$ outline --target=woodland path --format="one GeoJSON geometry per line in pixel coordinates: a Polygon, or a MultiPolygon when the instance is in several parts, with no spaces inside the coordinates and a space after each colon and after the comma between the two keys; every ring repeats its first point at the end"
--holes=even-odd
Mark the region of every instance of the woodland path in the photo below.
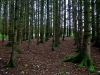
{"type": "MultiPolygon", "coordinates": [[[[28,44],[28,41],[23,41],[21,47],[21,48],[23,52],[23,54],[17,54],[16,57],[17,64],[15,68],[1,68],[2,66],[6,65],[9,59],[10,54],[11,50],[11,48],[7,47],[4,46],[8,43],[7,42],[6,40],[3,44],[0,39],[0,74],[1,75],[59,75],[66,70],[69,71],[62,75],[88,75],[88,71],[87,67],[78,68],[77,65],[77,64],[69,62],[64,62],[66,63],[61,62],[61,60],[70,56],[71,55],[75,54],[76,48],[74,44],[74,41],[72,37],[67,37],[66,36],[65,41],[62,41],[61,39],[61,44],[60,46],[55,48],[55,51],[52,51],[51,48],[52,44],[52,40],[51,39],[43,44],[36,45],[36,41],[38,40],[35,39],[31,40],[31,47],[29,48],[27,48],[28,44]]],[[[95,66],[96,71],[94,71],[96,72],[90,75],[97,75],[97,71],[99,71],[100,69],[100,52],[98,48],[92,47],[91,48],[91,56],[95,66]]]]}

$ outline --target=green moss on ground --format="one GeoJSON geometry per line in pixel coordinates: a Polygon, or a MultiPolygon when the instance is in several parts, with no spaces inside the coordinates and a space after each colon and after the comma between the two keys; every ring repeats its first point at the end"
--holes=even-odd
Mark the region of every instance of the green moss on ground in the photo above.
{"type": "Polygon", "coordinates": [[[23,54],[23,52],[19,49],[15,51],[17,52],[15,53],[19,54],[23,54]]]}
{"type": "Polygon", "coordinates": [[[59,44],[55,44],[55,47],[59,47],[59,44]]]}
{"type": "Polygon", "coordinates": [[[94,66],[92,61],[88,56],[83,54],[84,53],[79,52],[78,54],[69,58],[65,58],[61,61],[66,62],[79,63],[78,67],[86,66],[89,67],[88,69],[90,73],[94,72],[95,71],[94,66]]]}

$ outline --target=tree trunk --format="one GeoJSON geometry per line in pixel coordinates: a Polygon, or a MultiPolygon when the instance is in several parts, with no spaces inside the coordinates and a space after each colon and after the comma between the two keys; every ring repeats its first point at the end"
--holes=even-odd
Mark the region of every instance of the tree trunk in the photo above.
{"type": "Polygon", "coordinates": [[[9,19],[10,17],[9,22],[9,32],[8,30],[9,34],[8,32],[9,37],[9,41],[11,41],[13,37],[13,33],[12,35],[13,32],[13,30],[14,24],[13,26],[14,22],[13,20],[14,18],[14,12],[13,14],[14,8],[14,3],[13,2],[15,1],[11,0],[10,1],[10,10],[9,8],[10,14],[10,15],[9,19]]]}
{"type": "Polygon", "coordinates": [[[96,38],[96,33],[95,35],[96,31],[95,33],[96,30],[95,21],[94,8],[94,0],[91,0],[92,13],[92,40],[90,41],[95,42],[96,38]]]}
{"type": "Polygon", "coordinates": [[[63,40],[62,38],[63,42],[66,34],[66,0],[64,0],[64,25],[63,36],[63,40]]]}
{"type": "Polygon", "coordinates": [[[40,43],[43,43],[44,41],[44,27],[43,23],[44,11],[44,0],[41,0],[41,16],[40,25],[41,23],[40,28],[40,43]]]}
{"type": "Polygon", "coordinates": [[[60,28],[58,27],[60,27],[59,22],[60,17],[58,13],[58,0],[55,0],[55,8],[54,6],[55,10],[55,21],[54,19],[55,23],[55,47],[59,46],[60,42],[59,37],[60,28]]]}
{"type": "Polygon", "coordinates": [[[18,7],[19,1],[17,0],[15,0],[15,14],[14,25],[14,29],[12,43],[13,43],[12,46],[12,51],[10,57],[10,59],[7,65],[3,67],[15,67],[16,65],[15,56],[16,46],[17,40],[16,42],[17,36],[17,30],[18,18],[18,7]]]}
{"type": "Polygon", "coordinates": [[[79,53],[77,55],[67,59],[62,60],[67,62],[70,61],[75,63],[76,63],[76,62],[81,64],[77,65],[80,67],[85,66],[89,66],[89,72],[94,72],[94,67],[91,59],[90,52],[90,44],[91,46],[90,37],[90,0],[84,0],[84,33],[83,46],[79,53]]]}
{"type": "Polygon", "coordinates": [[[100,6],[99,2],[100,4],[100,0],[96,0],[96,14],[97,12],[96,19],[96,33],[97,37],[96,35],[96,41],[94,45],[95,46],[100,48],[99,44],[100,46],[100,24],[99,20],[100,22],[99,18],[100,20],[99,14],[100,16],[100,9],[99,4],[100,6]]]}
{"type": "Polygon", "coordinates": [[[71,4],[70,0],[68,0],[68,4],[69,14],[69,36],[71,36],[71,4]]]}
{"type": "Polygon", "coordinates": [[[46,41],[48,41],[50,36],[50,27],[49,14],[49,0],[47,0],[47,19],[46,32],[46,41]]]}
{"type": "Polygon", "coordinates": [[[26,40],[30,39],[29,38],[29,0],[26,0],[26,40]]]}

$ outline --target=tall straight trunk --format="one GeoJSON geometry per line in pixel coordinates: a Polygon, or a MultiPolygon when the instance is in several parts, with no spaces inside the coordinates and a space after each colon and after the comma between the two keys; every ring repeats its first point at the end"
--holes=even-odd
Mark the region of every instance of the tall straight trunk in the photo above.
{"type": "Polygon", "coordinates": [[[7,21],[6,16],[7,18],[7,12],[6,14],[7,10],[6,9],[7,5],[7,1],[4,1],[3,4],[4,8],[3,17],[4,17],[2,23],[2,42],[4,42],[4,35],[5,37],[6,30],[5,30],[7,25],[7,21]]]}
{"type": "Polygon", "coordinates": [[[83,66],[87,66],[89,67],[88,71],[89,69],[89,72],[94,72],[95,69],[94,68],[91,57],[90,52],[90,44],[91,46],[90,37],[90,30],[91,32],[90,28],[91,24],[90,23],[90,0],[84,0],[84,33],[83,44],[82,48],[77,55],[67,59],[62,60],[66,62],[70,61],[76,63],[81,63],[77,66],[82,67],[83,66]]]}
{"type": "Polygon", "coordinates": [[[50,22],[50,30],[49,28],[50,32],[50,37],[54,36],[53,35],[52,32],[53,34],[53,0],[51,0],[50,3],[49,3],[51,7],[50,6],[50,11],[49,12],[51,13],[49,18],[50,20],[49,24],[50,22]]]}
{"type": "Polygon", "coordinates": [[[71,36],[71,2],[72,1],[68,0],[68,4],[69,14],[69,36],[71,36]]]}
{"type": "MultiPolygon", "coordinates": [[[[1,0],[0,1],[0,18],[1,18],[1,0]]],[[[1,19],[0,19],[0,23],[1,23],[1,19]]]]}
{"type": "Polygon", "coordinates": [[[64,0],[64,25],[63,36],[63,40],[62,38],[63,42],[66,34],[66,0],[64,0]]]}
{"type": "MultiPolygon", "coordinates": [[[[58,0],[58,31],[59,29],[58,34],[58,38],[59,40],[61,35],[62,37],[62,28],[61,24],[62,26],[61,19],[61,14],[62,2],[61,0],[58,0]]],[[[60,43],[60,41],[58,40],[59,45],[60,43]]]]}
{"type": "MultiPolygon", "coordinates": [[[[1,2],[3,1],[0,0],[0,24],[1,26],[1,8],[2,6],[1,7],[2,3],[1,2]]],[[[1,30],[2,31],[0,26],[0,34],[1,34],[1,30]]]]}
{"type": "Polygon", "coordinates": [[[23,27],[22,31],[23,33],[22,32],[23,40],[24,42],[26,39],[26,8],[25,10],[26,6],[26,2],[25,4],[26,1],[22,2],[24,3],[23,8],[24,6],[23,15],[24,15],[23,18],[23,27]]]}
{"type": "Polygon", "coordinates": [[[36,39],[38,35],[36,34],[38,34],[37,30],[38,32],[37,28],[38,30],[37,26],[38,28],[37,24],[38,26],[37,21],[38,23],[38,0],[36,2],[36,10],[34,16],[36,15],[37,16],[33,18],[35,18],[35,37],[36,39]]]}
{"type": "Polygon", "coordinates": [[[96,17],[96,33],[97,37],[96,35],[96,41],[94,45],[94,46],[99,47],[100,47],[99,44],[100,46],[100,15],[99,17],[100,13],[100,9],[99,4],[100,6],[99,2],[100,4],[100,0],[96,0],[96,14],[97,12],[96,17]]]}
{"type": "Polygon", "coordinates": [[[15,7],[15,13],[14,26],[14,30],[13,37],[12,42],[13,40],[12,50],[10,59],[11,67],[15,67],[15,54],[16,46],[17,40],[16,42],[17,36],[17,31],[18,19],[18,7],[19,1],[17,0],[15,0],[15,4],[16,2],[15,7]]]}
{"type": "Polygon", "coordinates": [[[31,0],[31,6],[32,10],[31,11],[31,16],[30,14],[31,18],[31,20],[30,24],[31,22],[30,27],[30,36],[32,40],[33,38],[33,33],[34,35],[33,30],[33,22],[34,18],[33,20],[34,10],[34,0],[31,0]]]}
{"type": "Polygon", "coordinates": [[[91,0],[92,13],[92,40],[90,41],[95,42],[96,36],[95,32],[96,34],[95,30],[96,31],[95,21],[94,8],[94,0],[91,0]]]}
{"type": "Polygon", "coordinates": [[[30,48],[31,42],[31,36],[32,26],[32,22],[31,24],[32,20],[31,9],[32,9],[31,2],[32,4],[31,0],[30,0],[29,5],[29,15],[28,13],[29,17],[29,29],[28,36],[29,34],[28,41],[28,48],[30,48]]]}
{"type": "Polygon", "coordinates": [[[58,0],[55,0],[55,8],[54,6],[55,10],[55,21],[54,19],[55,23],[55,44],[56,48],[60,43],[59,36],[59,30],[60,32],[59,25],[60,27],[59,22],[60,17],[58,13],[58,0]]]}
{"type": "Polygon", "coordinates": [[[55,39],[55,1],[53,0],[53,33],[52,46],[52,51],[54,51],[55,39]]]}
{"type": "Polygon", "coordinates": [[[13,26],[14,22],[13,20],[14,18],[14,12],[13,14],[14,8],[14,1],[12,0],[10,0],[10,10],[9,8],[10,13],[9,16],[10,14],[9,19],[9,26],[8,30],[9,28],[8,33],[9,37],[9,41],[11,41],[13,36],[12,33],[13,33],[13,29],[14,25],[13,26]]]}
{"type": "Polygon", "coordinates": [[[69,34],[69,24],[67,20],[67,34],[66,34],[68,38],[69,34]]]}
{"type": "Polygon", "coordinates": [[[4,67],[15,67],[16,65],[15,58],[15,54],[17,39],[16,41],[17,37],[17,31],[18,19],[18,8],[19,0],[15,0],[15,13],[14,11],[15,15],[14,24],[14,29],[12,43],[13,43],[12,46],[12,52],[11,53],[9,63],[4,67]]]}
{"type": "Polygon", "coordinates": [[[50,26],[49,13],[49,0],[47,0],[47,19],[46,32],[46,40],[47,42],[50,36],[50,26]]]}
{"type": "Polygon", "coordinates": [[[30,39],[29,38],[29,0],[26,0],[26,40],[30,39]]]}
{"type": "Polygon", "coordinates": [[[44,27],[43,23],[44,11],[44,0],[41,0],[41,13],[40,26],[40,43],[43,43],[44,41],[44,27]]]}
{"type": "Polygon", "coordinates": [[[8,3],[8,2],[9,1],[5,0],[5,4],[4,2],[5,8],[4,7],[5,11],[5,33],[6,37],[8,34],[8,30],[7,17],[8,16],[7,13],[8,12],[7,9],[8,5],[7,7],[8,3]]]}
{"type": "Polygon", "coordinates": [[[39,11],[40,13],[39,8],[39,2],[40,4],[39,0],[38,1],[37,3],[38,9],[37,8],[38,14],[38,18],[37,22],[38,20],[37,25],[37,45],[39,45],[39,29],[40,25],[39,27],[40,22],[39,24],[40,20],[39,11]]]}
{"type": "MultiPolygon", "coordinates": [[[[79,3],[79,16],[78,14],[79,18],[79,26],[78,24],[79,28],[78,26],[79,30],[78,33],[79,31],[79,35],[78,38],[79,36],[78,48],[80,51],[82,49],[83,39],[83,34],[82,29],[83,31],[82,19],[82,0],[80,0],[79,3]]],[[[77,41],[78,41],[78,40],[77,39],[77,41]]]]}
{"type": "MultiPolygon", "coordinates": [[[[0,18],[1,18],[1,2],[3,1],[0,0],[0,18]]],[[[1,23],[1,19],[0,19],[0,23],[1,23]]]]}
{"type": "Polygon", "coordinates": [[[84,0],[84,34],[83,43],[83,47],[82,52],[89,58],[87,59],[91,61],[90,50],[90,44],[91,46],[90,37],[90,0],[84,0]]]}
{"type": "Polygon", "coordinates": [[[17,28],[18,32],[18,37],[17,41],[19,46],[20,47],[22,40],[22,32],[23,20],[23,13],[24,9],[23,11],[24,7],[23,0],[21,0],[20,3],[21,6],[20,7],[19,11],[20,11],[18,15],[19,15],[19,19],[18,30],[17,28]]]}
{"type": "Polygon", "coordinates": [[[99,42],[98,40],[99,44],[99,48],[100,48],[100,0],[99,0],[98,4],[99,4],[98,8],[99,6],[99,11],[98,9],[99,13],[99,36],[98,34],[99,42]]]}
{"type": "Polygon", "coordinates": [[[74,37],[75,43],[76,45],[78,40],[77,39],[77,25],[76,22],[77,24],[76,20],[77,22],[76,18],[77,14],[77,10],[75,4],[76,0],[72,0],[73,13],[73,21],[74,33],[74,37]]]}

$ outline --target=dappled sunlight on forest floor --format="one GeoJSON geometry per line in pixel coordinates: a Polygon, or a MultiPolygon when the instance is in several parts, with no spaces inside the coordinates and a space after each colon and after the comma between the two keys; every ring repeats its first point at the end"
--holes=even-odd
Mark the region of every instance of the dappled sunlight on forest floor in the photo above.
{"type": "MultiPolygon", "coordinates": [[[[28,46],[28,41],[23,41],[21,47],[21,51],[22,49],[23,54],[16,54],[16,58],[17,64],[15,68],[1,68],[2,67],[7,64],[7,63],[9,60],[11,49],[12,48],[6,47],[4,46],[8,43],[7,42],[6,40],[3,44],[0,39],[0,74],[1,75],[62,75],[60,74],[65,75],[88,75],[88,71],[87,67],[78,68],[77,65],[77,64],[69,62],[61,62],[63,59],[69,57],[69,56],[77,53],[75,53],[76,49],[76,45],[75,47],[73,38],[69,37],[67,37],[66,36],[65,41],[61,41],[61,45],[60,46],[55,48],[55,51],[52,51],[52,39],[51,39],[43,44],[41,43],[38,45],[36,45],[37,40],[36,39],[32,39],[31,41],[31,45],[29,49],[28,46]],[[64,73],[66,74],[63,74],[64,73]]],[[[97,75],[97,71],[99,71],[100,69],[100,52],[98,48],[92,47],[91,48],[91,56],[95,66],[96,71],[94,71],[96,72],[90,75],[97,75]]]]}

